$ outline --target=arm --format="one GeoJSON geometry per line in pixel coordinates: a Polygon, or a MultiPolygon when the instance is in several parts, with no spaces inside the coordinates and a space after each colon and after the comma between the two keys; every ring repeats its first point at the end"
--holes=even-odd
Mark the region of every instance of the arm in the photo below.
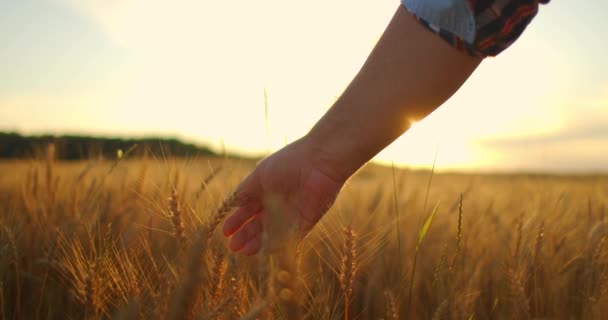
{"type": "Polygon", "coordinates": [[[408,129],[410,119],[421,119],[433,111],[451,96],[464,82],[482,60],[471,57],[451,47],[438,37],[421,26],[401,5],[379,42],[358,74],[337,102],[307,135],[264,159],[246,179],[237,188],[238,209],[224,223],[224,234],[231,237],[230,248],[248,255],[257,253],[262,246],[262,235],[265,230],[270,246],[279,245],[294,228],[296,233],[305,234],[318,222],[333,203],[344,182],[365,163],[386,146],[408,129]]]}
{"type": "Polygon", "coordinates": [[[382,37],[358,74],[340,98],[316,125],[306,137],[316,150],[319,165],[337,180],[345,180],[364,164],[408,129],[411,120],[420,120],[429,114],[446,101],[465,81],[480,63],[482,58],[474,58],[451,47],[444,41],[424,28],[408,13],[404,7],[400,6],[382,37]]]}

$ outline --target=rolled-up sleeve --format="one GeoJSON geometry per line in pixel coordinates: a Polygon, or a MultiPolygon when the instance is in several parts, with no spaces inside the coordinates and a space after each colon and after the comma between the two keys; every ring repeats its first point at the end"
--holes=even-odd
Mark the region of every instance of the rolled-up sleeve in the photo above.
{"type": "Polygon", "coordinates": [[[456,48],[477,57],[485,57],[498,55],[516,41],[538,12],[539,5],[549,2],[549,0],[401,0],[402,5],[423,25],[456,48]]]}

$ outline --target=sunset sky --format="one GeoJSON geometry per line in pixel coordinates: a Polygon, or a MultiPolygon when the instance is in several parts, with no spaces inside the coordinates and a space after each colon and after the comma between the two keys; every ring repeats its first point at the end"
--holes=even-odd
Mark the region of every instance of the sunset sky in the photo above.
{"type": "MultiPolygon", "coordinates": [[[[75,133],[123,136],[167,135],[218,148],[223,142],[230,151],[258,154],[277,149],[307,132],[340,94],[358,70],[399,4],[398,0],[221,1],[83,0],[0,0],[0,131],[15,131],[26,134],[49,133],[75,133]],[[266,134],[264,116],[264,90],[268,93],[269,129],[266,134]]],[[[608,170],[608,0],[573,1],[554,0],[541,11],[517,43],[497,58],[487,59],[457,94],[436,112],[421,122],[378,156],[376,160],[418,167],[431,166],[437,150],[437,167],[445,169],[579,171],[608,170]]]]}

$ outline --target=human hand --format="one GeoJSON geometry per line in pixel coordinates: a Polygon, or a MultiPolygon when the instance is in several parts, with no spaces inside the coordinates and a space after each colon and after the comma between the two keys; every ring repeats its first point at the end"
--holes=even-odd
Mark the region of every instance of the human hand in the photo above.
{"type": "Polygon", "coordinates": [[[311,144],[303,138],[278,151],[259,163],[252,173],[241,182],[236,192],[238,209],[225,221],[223,229],[224,235],[231,238],[230,249],[235,252],[241,252],[246,255],[256,254],[262,247],[264,238],[268,242],[263,244],[269,248],[279,247],[292,236],[302,237],[308,233],[332,205],[345,181],[332,173],[330,168],[322,163],[311,144]]]}

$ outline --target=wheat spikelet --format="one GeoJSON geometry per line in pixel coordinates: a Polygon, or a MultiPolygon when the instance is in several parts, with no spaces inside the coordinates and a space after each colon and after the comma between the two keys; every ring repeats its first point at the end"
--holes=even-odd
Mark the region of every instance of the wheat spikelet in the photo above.
{"type": "Polygon", "coordinates": [[[229,296],[232,297],[229,308],[229,319],[235,319],[239,318],[239,320],[244,313],[244,311],[241,306],[241,302],[243,295],[240,289],[238,280],[235,273],[232,273],[229,279],[229,283],[228,288],[229,292],[229,296]]]}
{"type": "Polygon", "coordinates": [[[594,244],[592,244],[592,262],[599,265],[603,262],[607,255],[606,248],[608,248],[608,235],[604,235],[594,244]]]}
{"type": "Polygon", "coordinates": [[[297,278],[295,278],[295,274],[285,269],[280,269],[275,275],[275,295],[278,299],[278,303],[280,307],[289,319],[299,319],[302,317],[302,313],[300,309],[300,298],[301,293],[297,278]]]}
{"type": "Polygon", "coordinates": [[[183,217],[181,208],[179,202],[179,198],[177,190],[173,189],[173,191],[169,200],[169,208],[171,215],[171,222],[173,226],[174,230],[174,234],[175,238],[179,241],[180,245],[184,245],[186,241],[185,232],[183,221],[183,217]]]}
{"type": "MultiPolygon", "coordinates": [[[[265,312],[268,313],[269,311],[268,304],[268,300],[262,300],[262,301],[256,304],[245,314],[239,319],[244,320],[262,319],[263,318],[259,316],[265,312]]],[[[269,319],[272,319],[272,315],[270,315],[266,317],[269,319]]]]}
{"type": "Polygon", "coordinates": [[[523,276],[521,272],[517,272],[510,268],[507,272],[508,282],[509,296],[512,306],[512,316],[516,319],[529,319],[531,315],[530,316],[530,311],[529,300],[526,294],[523,276]]]}
{"type": "Polygon", "coordinates": [[[523,231],[523,218],[521,215],[516,221],[517,225],[516,232],[517,230],[516,237],[516,241],[514,250],[512,254],[514,258],[518,256],[519,254],[521,243],[523,231]]]}
{"type": "Polygon", "coordinates": [[[542,248],[544,236],[544,221],[542,221],[540,226],[538,232],[536,236],[534,254],[533,259],[535,268],[539,268],[541,250],[542,248]]]}
{"type": "Polygon", "coordinates": [[[529,304],[531,307],[532,315],[537,316],[540,312],[543,298],[539,290],[542,285],[543,268],[541,256],[542,256],[542,249],[544,237],[544,221],[542,221],[536,235],[534,250],[533,264],[531,272],[532,280],[531,284],[532,284],[531,296],[529,300],[529,304]]]}
{"type": "Polygon", "coordinates": [[[213,180],[222,169],[222,166],[219,166],[214,169],[211,170],[211,173],[206,176],[201,183],[200,187],[198,189],[194,194],[194,198],[198,200],[202,194],[208,188],[208,184],[213,180]]]}
{"type": "Polygon", "coordinates": [[[208,306],[210,310],[214,309],[219,304],[225,288],[224,280],[228,267],[228,262],[223,253],[217,252],[214,256],[214,262],[212,272],[211,298],[208,306]]]}
{"type": "Polygon", "coordinates": [[[234,300],[234,297],[228,296],[221,301],[211,310],[206,318],[207,319],[220,319],[220,318],[224,312],[227,305],[233,300],[234,300]]]}
{"type": "Polygon", "coordinates": [[[288,244],[282,247],[281,251],[273,255],[272,260],[277,264],[272,268],[271,279],[271,286],[270,284],[271,293],[277,300],[281,312],[285,314],[288,319],[300,319],[303,317],[302,302],[304,291],[301,275],[297,265],[297,261],[293,257],[293,251],[298,246],[292,239],[288,244]]]}
{"type": "Polygon", "coordinates": [[[353,291],[353,284],[358,268],[356,241],[356,234],[349,225],[344,228],[345,241],[343,249],[339,275],[338,277],[340,285],[345,301],[345,319],[349,319],[349,307],[353,291]]]}
{"type": "Polygon", "coordinates": [[[432,320],[445,320],[449,318],[449,303],[448,299],[444,299],[440,305],[437,308],[433,314],[432,320]]]}
{"type": "Polygon", "coordinates": [[[594,296],[593,300],[600,300],[606,293],[606,289],[608,289],[608,268],[608,261],[605,259],[608,257],[608,253],[606,249],[608,246],[608,236],[602,234],[601,238],[595,238],[596,243],[590,243],[589,259],[592,270],[596,270],[597,274],[595,277],[596,281],[592,281],[592,291],[594,296]]]}
{"type": "Polygon", "coordinates": [[[606,223],[602,221],[600,221],[594,225],[590,230],[587,237],[589,241],[590,246],[589,247],[592,252],[595,252],[597,247],[604,239],[606,237],[607,231],[606,223]]]}
{"type": "Polygon", "coordinates": [[[399,320],[399,307],[398,305],[395,297],[391,290],[385,290],[384,295],[386,302],[386,319],[393,320],[399,320]]]}
{"type": "Polygon", "coordinates": [[[224,200],[220,206],[213,215],[209,223],[209,227],[208,240],[212,238],[215,231],[219,225],[224,219],[230,210],[236,205],[236,201],[237,197],[236,193],[232,193],[229,197],[224,200]]]}
{"type": "Polygon", "coordinates": [[[240,283],[238,275],[240,275],[236,269],[236,261],[232,256],[229,261],[228,269],[230,270],[229,275],[229,283],[227,286],[229,296],[232,297],[229,308],[229,319],[235,319],[240,318],[244,315],[245,311],[243,308],[243,304],[244,292],[240,289],[246,287],[246,283],[240,283]]]}
{"type": "Polygon", "coordinates": [[[599,282],[599,289],[598,300],[600,301],[608,295],[608,272],[604,272],[599,282]]]}
{"type": "MultiPolygon", "coordinates": [[[[439,280],[440,274],[443,267],[446,261],[447,257],[447,252],[448,246],[446,243],[441,253],[440,260],[437,266],[433,275],[433,278],[432,285],[435,289],[439,280]]],[[[455,255],[454,260],[455,262],[456,257],[455,255]]],[[[453,267],[454,263],[453,261],[452,265],[453,267]]]]}
{"type": "Polygon", "coordinates": [[[456,246],[456,251],[454,255],[450,269],[453,270],[455,266],[456,261],[461,249],[462,233],[462,228],[463,206],[463,195],[461,192],[458,208],[459,210],[458,219],[457,234],[455,246],[456,246]]]}

